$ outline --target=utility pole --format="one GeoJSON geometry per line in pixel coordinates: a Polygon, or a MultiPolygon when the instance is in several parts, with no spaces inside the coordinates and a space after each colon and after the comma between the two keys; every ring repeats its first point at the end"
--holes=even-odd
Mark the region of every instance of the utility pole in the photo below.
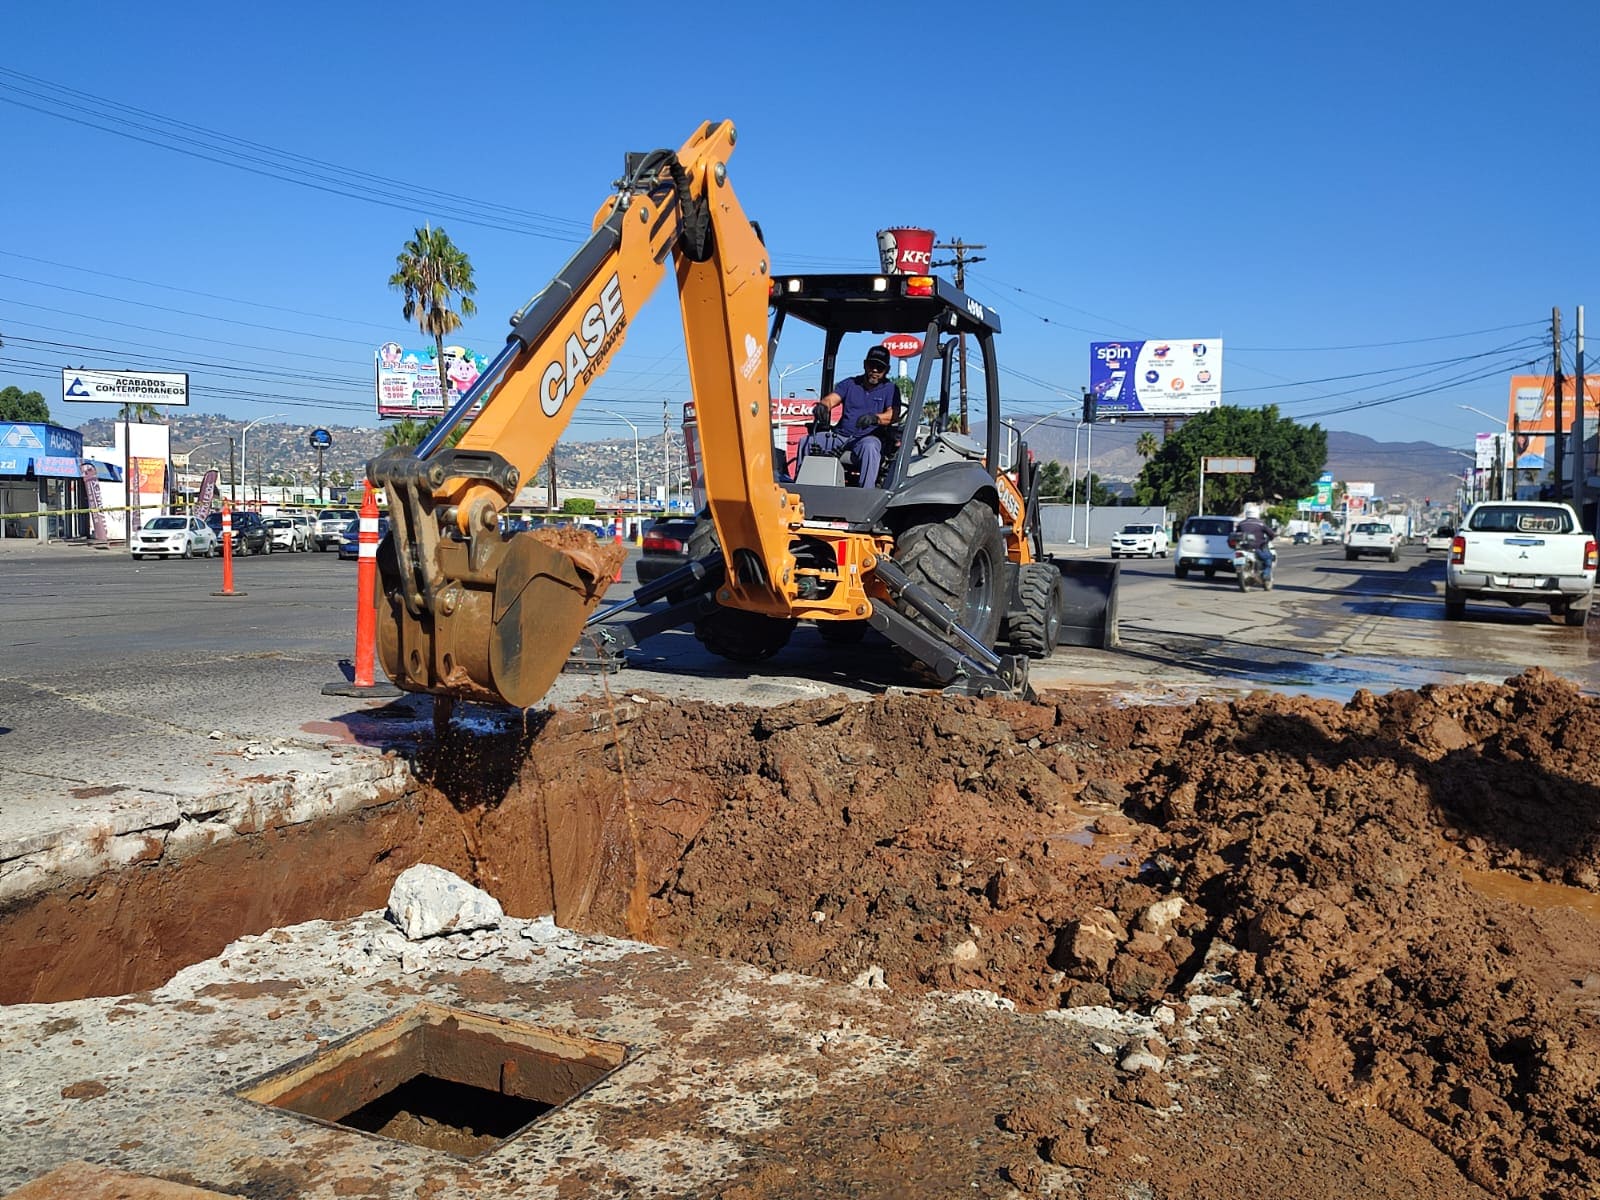
{"type": "MultiPolygon", "coordinates": [[[[952,251],[955,257],[949,261],[932,263],[931,267],[955,266],[955,286],[964,292],[964,270],[967,263],[985,261],[984,257],[971,255],[970,251],[985,249],[987,245],[966,243],[958,237],[948,243],[936,244],[935,249],[952,251]]],[[[959,378],[959,433],[969,434],[966,334],[961,333],[958,346],[959,378]]]]}
{"type": "Polygon", "coordinates": [[[1584,525],[1584,514],[1587,468],[1584,411],[1586,401],[1584,345],[1584,311],[1581,305],[1576,308],[1575,377],[1575,392],[1573,425],[1575,462],[1574,479],[1574,506],[1579,518],[1580,526],[1584,525]]]}
{"type": "Polygon", "coordinates": [[[669,511],[666,506],[670,495],[670,458],[669,423],[669,406],[668,399],[663,397],[663,488],[662,492],[663,502],[663,515],[669,515],[669,511]]]}
{"type": "Polygon", "coordinates": [[[1555,493],[1553,498],[1557,501],[1564,500],[1566,492],[1564,466],[1563,383],[1561,347],[1561,314],[1558,306],[1552,309],[1552,335],[1554,371],[1554,427],[1553,432],[1555,493]]]}
{"type": "Polygon", "coordinates": [[[547,463],[547,512],[553,515],[558,511],[557,497],[556,456],[557,446],[553,445],[547,463]]]}

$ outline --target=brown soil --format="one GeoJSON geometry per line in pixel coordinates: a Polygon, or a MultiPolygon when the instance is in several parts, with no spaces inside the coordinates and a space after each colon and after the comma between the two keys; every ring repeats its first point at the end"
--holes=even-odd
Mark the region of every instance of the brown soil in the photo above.
{"type": "Polygon", "coordinates": [[[1119,708],[1075,693],[1028,705],[901,694],[859,704],[832,699],[759,710],[638,697],[567,712],[503,740],[455,734],[431,756],[432,788],[333,829],[268,832],[22,906],[0,923],[0,978],[33,1000],[103,989],[105,960],[138,961],[116,973],[118,987],[144,986],[251,928],[377,907],[396,871],[425,858],[477,879],[518,916],[552,910],[565,924],[649,938],[675,948],[848,981],[876,969],[896,991],[989,989],[1032,1011],[1101,1003],[1148,1010],[1165,1000],[1182,1015],[1197,989],[1240,988],[1253,1006],[1237,1037],[1192,1070],[1182,1042],[1155,1048],[1162,1074],[1127,1072],[1114,1087],[1040,1076],[992,1117],[1017,1140],[1008,1178],[1023,1191],[1049,1192],[1080,1161],[1079,1195],[1125,1197],[1127,1179],[1145,1179],[1159,1197],[1600,1196],[1600,943],[1600,704],[1541,670],[1500,685],[1426,689],[1337,703],[1263,695],[1184,708],[1119,708]],[[305,861],[336,863],[329,884],[304,897],[305,861]],[[22,963],[6,946],[41,958],[66,949],[68,966],[22,963]],[[1438,1172],[1420,1138],[1446,1153],[1458,1170],[1438,1172]],[[249,901],[218,917],[212,898],[249,894],[249,901]],[[1161,1117],[1175,1087],[1187,1120],[1161,1117]]]}
{"type": "MultiPolygon", "coordinates": [[[[1447,1152],[1468,1179],[1497,1196],[1590,1196],[1600,1173],[1600,956],[1594,920],[1600,877],[1600,706],[1537,669],[1509,683],[1358,696],[1348,705],[1273,696],[1179,708],[1088,707],[1077,696],[1035,706],[902,695],[854,705],[829,700],[764,711],[652,702],[622,725],[621,754],[608,736],[555,757],[533,750],[499,812],[482,812],[482,844],[500,844],[500,817],[540,805],[582,843],[550,859],[571,861],[563,919],[692,951],[847,981],[876,966],[894,989],[990,989],[1032,1010],[1104,1002],[1143,1007],[1178,997],[1211,957],[1284,1033],[1289,1060],[1352,1112],[1378,1108],[1447,1152]],[[629,820],[638,828],[649,897],[649,930],[630,917],[629,820]]],[[[1042,1163],[1087,1139],[1081,1113],[1026,1115],[1042,1163]]],[[[1417,1196],[1465,1194],[1459,1176],[1417,1196]]],[[[1148,1145],[1148,1134],[1123,1138],[1128,1154],[1148,1145]]],[[[1173,1194],[1234,1195],[1215,1181],[1196,1193],[1173,1194]]],[[[1347,1194],[1350,1182],[1330,1178],[1328,1195],[1347,1194]]]]}

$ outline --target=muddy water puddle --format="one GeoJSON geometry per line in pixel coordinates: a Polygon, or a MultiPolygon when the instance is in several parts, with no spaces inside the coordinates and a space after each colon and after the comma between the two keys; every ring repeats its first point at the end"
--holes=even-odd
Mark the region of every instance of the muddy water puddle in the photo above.
{"type": "Polygon", "coordinates": [[[1473,891],[1482,896],[1536,910],[1568,909],[1600,924],[1600,894],[1573,886],[1523,878],[1501,871],[1466,868],[1461,871],[1463,879],[1473,891]]]}

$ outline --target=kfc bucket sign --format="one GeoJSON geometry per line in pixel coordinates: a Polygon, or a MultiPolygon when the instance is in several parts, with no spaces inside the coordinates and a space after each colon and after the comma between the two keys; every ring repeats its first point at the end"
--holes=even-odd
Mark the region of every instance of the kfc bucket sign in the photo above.
{"type": "Polygon", "coordinates": [[[933,230],[908,227],[894,227],[878,231],[877,235],[882,271],[887,274],[924,274],[931,271],[935,235],[933,230]]]}

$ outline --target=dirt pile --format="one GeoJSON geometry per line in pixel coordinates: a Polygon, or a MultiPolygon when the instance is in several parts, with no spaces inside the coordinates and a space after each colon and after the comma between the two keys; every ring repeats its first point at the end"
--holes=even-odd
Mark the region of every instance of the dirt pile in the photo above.
{"type": "MultiPolygon", "coordinates": [[[[1507,684],[1357,697],[1348,705],[1264,695],[1179,709],[1090,706],[1074,696],[1032,706],[899,695],[861,704],[824,701],[760,710],[645,702],[614,735],[540,735],[502,805],[480,814],[480,843],[502,844],[492,827],[531,805],[604,823],[603,851],[582,865],[567,920],[753,964],[910,989],[990,989],[1028,1008],[1173,1002],[1209,975],[1235,983],[1286,1031],[1286,1046],[1325,1091],[1349,1106],[1384,1110],[1452,1155],[1466,1176],[1495,1195],[1581,1196],[1599,1175],[1600,953],[1591,916],[1600,875],[1600,708],[1554,677],[1534,670],[1507,684]]],[[[1040,1160],[1070,1153],[1059,1129],[1038,1138],[1040,1160]]]]}

